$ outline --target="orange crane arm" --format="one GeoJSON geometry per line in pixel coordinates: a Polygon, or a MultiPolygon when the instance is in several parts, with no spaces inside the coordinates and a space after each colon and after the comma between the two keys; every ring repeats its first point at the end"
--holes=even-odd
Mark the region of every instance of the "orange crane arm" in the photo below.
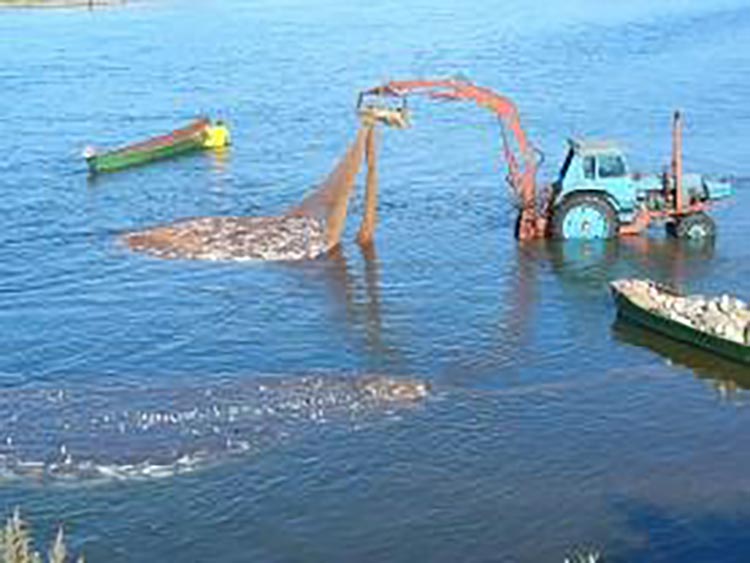
{"type": "Polygon", "coordinates": [[[481,107],[491,110],[498,116],[502,126],[503,151],[509,169],[508,180],[514,195],[518,199],[521,209],[521,218],[519,238],[536,238],[544,236],[544,218],[538,217],[538,205],[536,192],[537,156],[536,151],[529,141],[520,121],[519,113],[514,103],[508,98],[498,94],[487,88],[479,87],[468,81],[456,79],[392,81],[360,93],[360,103],[364,96],[396,97],[404,99],[410,95],[423,95],[433,99],[461,101],[472,101],[481,107]],[[524,235],[524,229],[529,230],[524,235]]]}

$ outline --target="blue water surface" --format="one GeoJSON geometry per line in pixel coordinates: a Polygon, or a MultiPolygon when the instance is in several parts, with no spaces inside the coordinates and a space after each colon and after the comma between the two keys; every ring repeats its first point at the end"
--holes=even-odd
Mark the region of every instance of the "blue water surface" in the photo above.
{"type": "MultiPolygon", "coordinates": [[[[121,390],[243,384],[261,376],[293,380],[308,374],[382,373],[427,379],[434,390],[423,406],[366,423],[302,424],[250,454],[186,475],[94,485],[10,480],[0,488],[0,507],[22,506],[45,540],[63,520],[74,551],[83,550],[88,561],[559,561],[575,546],[595,546],[614,561],[744,561],[750,548],[747,428],[750,371],[612,321],[616,318],[606,282],[622,276],[646,276],[708,293],[728,291],[749,299],[750,249],[746,242],[750,193],[750,5],[740,0],[603,3],[586,0],[547,3],[426,1],[382,2],[219,0],[196,2],[150,0],[109,9],[0,10],[0,125],[6,152],[0,163],[0,385],[6,405],[39,388],[118,396],[121,390]],[[380,162],[380,220],[374,253],[363,253],[353,241],[362,205],[358,190],[340,256],[299,265],[162,261],[129,253],[117,239],[126,230],[197,215],[268,215],[286,210],[325,177],[354,136],[356,92],[391,78],[466,76],[516,100],[530,137],[546,156],[541,176],[554,179],[569,136],[616,137],[637,170],[660,172],[669,163],[671,112],[684,110],[686,169],[737,179],[734,200],[712,212],[720,232],[714,247],[684,247],[658,233],[613,244],[517,244],[512,235],[515,216],[505,185],[498,125],[491,114],[473,106],[415,100],[413,129],[384,132],[380,162]],[[86,145],[111,146],[176,128],[201,112],[227,119],[235,141],[228,153],[195,155],[90,180],[80,153],[86,145]]],[[[19,417],[36,417],[18,400],[18,412],[0,421],[0,436],[14,436],[19,417]]]]}

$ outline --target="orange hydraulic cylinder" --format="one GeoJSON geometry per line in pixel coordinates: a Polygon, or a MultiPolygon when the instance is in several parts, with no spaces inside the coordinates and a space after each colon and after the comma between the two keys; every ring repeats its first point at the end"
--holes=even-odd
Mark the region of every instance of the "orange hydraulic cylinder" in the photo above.
{"type": "Polygon", "coordinates": [[[684,206],[683,197],[683,171],[682,148],[682,117],[679,111],[674,112],[673,131],[673,144],[672,167],[672,172],[674,180],[675,192],[675,210],[678,215],[682,214],[684,206]]]}

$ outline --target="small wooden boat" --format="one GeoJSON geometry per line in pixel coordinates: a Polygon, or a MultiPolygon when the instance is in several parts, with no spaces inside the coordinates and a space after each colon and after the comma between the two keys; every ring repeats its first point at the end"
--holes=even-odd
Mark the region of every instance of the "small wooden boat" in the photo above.
{"type": "Polygon", "coordinates": [[[220,148],[229,144],[229,137],[228,130],[222,122],[218,121],[214,124],[208,119],[202,118],[196,120],[185,127],[163,135],[107,152],[97,153],[95,149],[87,148],[83,153],[91,173],[111,172],[175,156],[197,150],[212,148],[220,148]]]}
{"type": "MultiPolygon", "coordinates": [[[[657,309],[646,306],[643,301],[628,291],[623,282],[628,280],[621,280],[612,283],[610,287],[615,301],[620,319],[633,323],[671,338],[700,348],[714,353],[728,359],[745,364],[750,364],[750,345],[720,335],[706,330],[701,330],[689,324],[670,318],[657,309]]],[[[684,298],[685,296],[668,288],[652,284],[658,291],[671,298],[684,298]]]]}

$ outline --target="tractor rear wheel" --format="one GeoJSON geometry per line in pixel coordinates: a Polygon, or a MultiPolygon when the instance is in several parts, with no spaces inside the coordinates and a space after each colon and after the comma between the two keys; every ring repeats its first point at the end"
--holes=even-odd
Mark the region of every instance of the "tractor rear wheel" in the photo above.
{"type": "Polygon", "coordinates": [[[604,196],[590,193],[581,193],[569,196],[555,209],[552,220],[552,232],[554,237],[558,239],[609,239],[617,236],[619,228],[619,221],[615,209],[604,196]]]}
{"type": "Polygon", "coordinates": [[[667,224],[667,233],[671,236],[682,239],[701,239],[714,238],[716,233],[716,227],[714,221],[706,214],[702,212],[698,212],[675,220],[675,222],[667,224]]]}

